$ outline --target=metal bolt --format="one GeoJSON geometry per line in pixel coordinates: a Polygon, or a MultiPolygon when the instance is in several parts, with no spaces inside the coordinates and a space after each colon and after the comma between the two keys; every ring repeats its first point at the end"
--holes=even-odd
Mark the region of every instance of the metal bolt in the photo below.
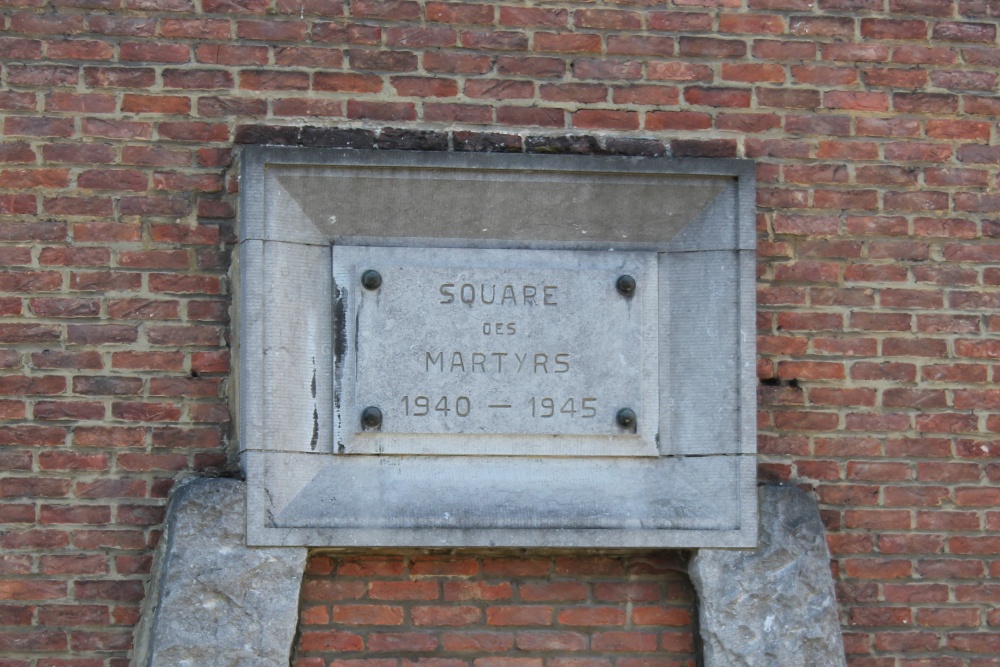
{"type": "Polygon", "coordinates": [[[382,423],[382,414],[380,409],[374,406],[370,406],[363,409],[361,416],[361,423],[364,428],[369,429],[375,429],[380,427],[382,423]]]}
{"type": "Polygon", "coordinates": [[[619,277],[616,282],[616,288],[619,293],[629,299],[634,294],[636,287],[636,280],[630,275],[625,274],[619,277]]]}
{"type": "Polygon", "coordinates": [[[376,290],[382,285],[382,277],[378,271],[371,269],[364,271],[361,277],[361,283],[363,287],[369,290],[376,290]]]}
{"type": "Polygon", "coordinates": [[[635,412],[629,408],[621,408],[616,415],[616,421],[621,428],[635,430],[637,418],[635,412]]]}

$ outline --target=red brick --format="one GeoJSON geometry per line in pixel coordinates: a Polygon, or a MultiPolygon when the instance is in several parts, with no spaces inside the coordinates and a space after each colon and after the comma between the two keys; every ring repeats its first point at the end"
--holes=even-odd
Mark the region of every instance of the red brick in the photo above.
{"type": "Polygon", "coordinates": [[[236,34],[238,38],[249,40],[261,40],[271,42],[276,41],[301,40],[306,37],[308,25],[303,21],[247,20],[236,21],[236,34]]]}
{"type": "Polygon", "coordinates": [[[789,32],[794,35],[820,37],[833,37],[848,38],[853,37],[855,29],[855,22],[852,18],[846,17],[793,16],[789,21],[789,32]]]}
{"type": "Polygon", "coordinates": [[[929,78],[926,71],[892,68],[872,68],[863,72],[863,79],[870,86],[882,86],[898,88],[909,88],[918,89],[927,85],[929,78]]]}
{"type": "Polygon", "coordinates": [[[680,37],[679,42],[679,55],[689,57],[722,58],[739,58],[745,56],[747,51],[746,45],[743,41],[735,40],[727,40],[705,37],[680,37]]]}
{"type": "MultiPolygon", "coordinates": [[[[5,498],[21,497],[30,498],[62,498],[68,494],[70,487],[69,480],[38,478],[15,478],[0,479],[0,497],[5,498]]],[[[5,434],[0,433],[0,441],[6,441],[5,434]]],[[[11,582],[15,585],[21,583],[28,585],[34,582],[11,582]]]]}
{"type": "Polygon", "coordinates": [[[943,71],[930,72],[931,83],[938,87],[954,90],[972,90],[989,91],[995,88],[999,77],[995,73],[985,72],[943,71]]]}
{"type": "Polygon", "coordinates": [[[563,9],[552,9],[528,7],[521,7],[501,6],[499,16],[500,24],[505,26],[524,27],[563,27],[567,25],[569,13],[563,9]]]}
{"type": "Polygon", "coordinates": [[[267,104],[265,100],[246,99],[227,97],[203,97],[198,100],[198,114],[204,117],[225,117],[230,115],[243,116],[250,116],[266,114],[267,104]]]}
{"type": "Polygon", "coordinates": [[[191,55],[190,48],[184,44],[145,42],[126,42],[119,45],[120,60],[127,61],[165,63],[184,63],[189,61],[191,55]]]}
{"type": "Polygon", "coordinates": [[[536,50],[542,52],[551,52],[570,53],[601,52],[601,39],[599,35],[578,33],[559,33],[537,32],[534,36],[533,45],[536,50]]]}
{"type": "Polygon", "coordinates": [[[650,62],[647,67],[647,77],[651,80],[686,81],[711,81],[713,77],[711,68],[705,65],[679,62],[650,62]]]}
{"type": "MultiPolygon", "coordinates": [[[[268,48],[263,46],[235,45],[219,44],[221,45],[199,45],[196,49],[196,58],[198,62],[207,64],[248,66],[268,64],[268,48]]],[[[228,88],[232,86],[233,76],[229,71],[197,68],[184,70],[164,69],[163,78],[165,87],[184,88],[228,88]]]]}
{"type": "MultiPolygon", "coordinates": [[[[752,55],[757,58],[780,61],[787,61],[810,60],[814,59],[817,51],[817,45],[813,42],[808,41],[788,40],[758,39],[753,41],[752,55]]],[[[793,71],[798,68],[792,66],[793,71]]]]}
{"type": "Polygon", "coordinates": [[[442,646],[447,651],[505,652],[512,648],[514,641],[513,634],[497,632],[444,632],[442,636],[442,646]]]}
{"type": "Polygon", "coordinates": [[[784,69],[778,65],[762,63],[739,64],[731,63],[722,63],[722,80],[749,82],[763,82],[780,83],[785,81],[784,69]]]}
{"type": "Polygon", "coordinates": [[[480,4],[467,4],[444,2],[427,2],[426,7],[427,20],[451,24],[489,24],[493,22],[495,12],[493,6],[480,4]]]}
{"type": "Polygon", "coordinates": [[[474,54],[437,52],[429,52],[424,54],[423,62],[425,69],[429,72],[479,74],[484,74],[490,70],[492,61],[488,56],[474,54]]]}
{"type": "Polygon", "coordinates": [[[403,607],[384,605],[336,605],[333,607],[332,618],[333,622],[348,625],[401,625],[403,620],[403,607]]]}
{"type": "Polygon", "coordinates": [[[444,28],[391,27],[386,31],[386,41],[387,45],[395,47],[399,46],[416,48],[439,47],[447,47],[454,46],[458,39],[458,33],[452,29],[444,28]]]}
{"type": "Polygon", "coordinates": [[[685,32],[708,31],[712,29],[712,15],[707,13],[684,11],[647,11],[648,26],[652,30],[685,32]]]}
{"type": "Polygon", "coordinates": [[[529,107],[499,107],[496,111],[496,119],[498,123],[521,126],[564,127],[565,123],[565,113],[560,109],[549,109],[529,107]]]}
{"type": "Polygon", "coordinates": [[[275,64],[285,66],[295,66],[315,68],[340,68],[344,62],[344,53],[338,49],[283,46],[275,48],[275,64]]]}
{"type": "Polygon", "coordinates": [[[433,581],[383,582],[377,581],[369,585],[368,592],[369,598],[381,600],[430,600],[439,598],[438,582],[433,581]]]}
{"type": "Polygon", "coordinates": [[[607,50],[609,54],[636,55],[659,57],[668,57],[673,56],[675,41],[673,37],[632,35],[608,35],[607,40],[607,50]]]}
{"type": "Polygon", "coordinates": [[[427,575],[450,576],[471,576],[477,574],[479,569],[478,561],[473,558],[464,558],[453,556],[445,558],[429,556],[415,557],[411,559],[409,570],[411,575],[416,576],[427,575]]]}
{"type": "Polygon", "coordinates": [[[512,606],[496,605],[486,608],[486,623],[491,626],[527,626],[552,625],[553,609],[549,606],[512,606]]]}
{"type": "Polygon", "coordinates": [[[333,631],[309,631],[302,633],[299,639],[300,649],[306,651],[361,651],[364,646],[362,637],[352,633],[333,631]]]}
{"type": "MultiPolygon", "coordinates": [[[[485,657],[481,658],[476,658],[473,663],[474,667],[542,667],[543,662],[541,658],[515,657],[485,657]]],[[[446,667],[458,667],[453,664],[446,667]]]]}
{"type": "Polygon", "coordinates": [[[643,21],[641,13],[632,11],[609,9],[586,9],[575,11],[573,15],[574,25],[578,28],[587,28],[603,30],[638,30],[642,28],[643,21]]]}
{"type": "Polygon", "coordinates": [[[465,87],[465,94],[471,98],[505,100],[512,99],[526,99],[534,96],[534,83],[526,81],[497,79],[473,79],[466,82],[465,87]]]}
{"type": "Polygon", "coordinates": [[[73,379],[72,389],[74,393],[84,395],[128,395],[137,393],[142,387],[142,380],[138,378],[97,376],[78,376],[73,379]]]}
{"type": "Polygon", "coordinates": [[[824,60],[848,62],[885,62],[889,55],[888,45],[879,44],[831,43],[822,45],[821,49],[824,60]]]}
{"type": "Polygon", "coordinates": [[[308,74],[304,72],[292,72],[281,70],[245,70],[240,72],[239,88],[243,90],[256,90],[260,91],[281,90],[292,90],[299,91],[308,90],[310,83],[308,74]]]}
{"type": "Polygon", "coordinates": [[[59,35],[76,34],[84,31],[84,21],[82,15],[74,14],[37,14],[26,12],[15,12],[10,19],[10,26],[13,32],[31,34],[55,34],[59,35]]]}
{"type": "MultiPolygon", "coordinates": [[[[13,64],[8,66],[8,79],[11,85],[47,87],[76,86],[79,80],[79,69],[75,67],[51,65],[23,65],[13,64]]],[[[14,98],[7,101],[5,105],[12,109],[30,110],[34,108],[34,95],[21,94],[14,98]],[[12,105],[17,100],[25,101],[30,104],[20,102],[12,105]]]]}
{"type": "Polygon", "coordinates": [[[65,188],[69,182],[69,170],[61,169],[10,169],[0,170],[0,180],[6,188],[14,189],[45,188],[65,188]]]}
{"type": "Polygon", "coordinates": [[[781,16],[767,14],[747,15],[727,13],[720,15],[719,22],[720,32],[727,33],[760,34],[781,34],[785,32],[785,22],[781,16]]]}
{"type": "Polygon", "coordinates": [[[416,120],[416,111],[414,105],[410,103],[371,102],[355,100],[349,100],[347,106],[347,118],[388,121],[416,120]]]}
{"type": "Polygon", "coordinates": [[[745,108],[750,107],[751,101],[750,90],[730,88],[687,87],[684,92],[684,100],[692,105],[702,105],[716,107],[730,107],[745,108]]]}
{"type": "Polygon", "coordinates": [[[648,652],[657,649],[657,638],[655,634],[642,632],[626,631],[612,631],[608,632],[599,632],[594,634],[591,640],[591,648],[596,651],[630,652],[635,651],[648,652]]]}
{"type": "Polygon", "coordinates": [[[52,119],[15,116],[8,116],[4,122],[4,133],[10,136],[59,137],[71,137],[74,132],[73,121],[69,119],[52,119]]]}
{"type": "Polygon", "coordinates": [[[617,626],[625,624],[626,617],[623,609],[616,607],[585,606],[587,607],[569,607],[560,610],[557,615],[558,624],[569,626],[617,626]]]}
{"type": "Polygon", "coordinates": [[[583,84],[562,83],[558,84],[544,84],[540,86],[540,97],[546,101],[587,103],[606,102],[608,95],[608,90],[606,86],[599,84],[583,84]]]}
{"type": "Polygon", "coordinates": [[[477,607],[469,606],[416,606],[411,609],[411,618],[414,626],[462,626],[475,624],[481,620],[482,612],[477,607]]]}
{"type": "MultiPolygon", "coordinates": [[[[517,75],[546,78],[562,76],[566,70],[566,61],[559,58],[548,57],[500,56],[497,60],[497,72],[501,75],[517,75]]],[[[425,54],[425,65],[427,57],[425,54]]]]}
{"type": "Polygon", "coordinates": [[[708,113],[686,112],[656,112],[647,113],[645,120],[646,129],[653,130],[691,130],[706,129],[712,126],[712,118],[708,113]]]}
{"type": "Polygon", "coordinates": [[[939,22],[934,24],[932,35],[933,39],[939,41],[974,42],[995,42],[997,33],[995,25],[989,24],[939,22]]]}
{"type": "MultiPolygon", "coordinates": [[[[525,33],[512,31],[461,31],[460,36],[461,46],[472,49],[480,49],[510,51],[528,50],[529,38],[525,33]]],[[[560,50],[558,49],[539,49],[543,50],[560,50]]]]}
{"type": "Polygon", "coordinates": [[[629,111],[622,111],[587,109],[572,113],[572,122],[574,127],[593,129],[634,130],[639,128],[639,118],[638,113],[629,111]]]}
{"type": "Polygon", "coordinates": [[[417,18],[420,14],[420,7],[418,3],[407,0],[361,0],[351,4],[352,14],[357,17],[379,18],[400,20],[417,18]]]}
{"type": "Polygon", "coordinates": [[[329,42],[376,45],[381,43],[382,28],[376,25],[349,24],[345,26],[340,23],[329,23],[315,22],[312,29],[311,35],[314,42],[329,42]]]}
{"type": "Polygon", "coordinates": [[[141,67],[85,67],[84,72],[84,79],[88,86],[99,88],[148,88],[154,85],[157,76],[153,69],[141,67]]]}
{"type": "Polygon", "coordinates": [[[162,122],[158,124],[158,133],[161,138],[183,141],[202,142],[227,141],[229,137],[228,128],[223,124],[219,124],[192,121],[188,122],[162,122]]]}
{"type": "Polygon", "coordinates": [[[862,37],[878,40],[922,40],[926,39],[928,32],[927,22],[920,20],[863,18],[860,23],[860,29],[862,37]]]}
{"type": "Polygon", "coordinates": [[[301,15],[306,14],[324,16],[341,16],[344,12],[344,8],[341,0],[307,0],[303,2],[295,0],[277,0],[276,7],[279,13],[301,15]]]}
{"type": "Polygon", "coordinates": [[[113,113],[116,108],[116,102],[114,96],[101,94],[78,94],[55,92],[46,96],[45,104],[46,110],[65,112],[96,113],[113,113]]]}
{"type": "Polygon", "coordinates": [[[370,652],[423,652],[432,651],[437,648],[438,640],[434,635],[413,632],[411,633],[368,633],[367,638],[367,647],[370,652]]]}
{"type": "Polygon", "coordinates": [[[445,600],[455,601],[474,600],[503,600],[511,598],[513,590],[511,584],[504,582],[498,583],[447,581],[443,585],[443,596],[445,600]]]}
{"type": "Polygon", "coordinates": [[[587,646],[587,637],[581,634],[566,631],[554,632],[519,632],[516,637],[516,644],[518,649],[524,651],[557,651],[568,652],[585,650],[587,646]]]}

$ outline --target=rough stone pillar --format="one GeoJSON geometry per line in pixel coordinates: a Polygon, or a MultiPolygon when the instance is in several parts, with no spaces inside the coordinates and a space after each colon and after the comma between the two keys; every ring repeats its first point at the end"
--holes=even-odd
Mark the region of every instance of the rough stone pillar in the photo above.
{"type": "Polygon", "coordinates": [[[691,562],[688,570],[699,596],[700,630],[703,642],[705,667],[840,667],[846,664],[824,529],[814,500],[795,487],[770,485],[759,488],[760,527],[758,548],[753,550],[700,549],[691,562]]]}
{"type": "Polygon", "coordinates": [[[247,548],[245,537],[245,483],[227,479],[199,479],[176,488],[171,498],[162,540],[157,551],[151,583],[145,599],[142,620],[137,631],[133,667],[258,667],[262,665],[287,665],[296,628],[299,593],[307,550],[303,548],[247,548]]]}

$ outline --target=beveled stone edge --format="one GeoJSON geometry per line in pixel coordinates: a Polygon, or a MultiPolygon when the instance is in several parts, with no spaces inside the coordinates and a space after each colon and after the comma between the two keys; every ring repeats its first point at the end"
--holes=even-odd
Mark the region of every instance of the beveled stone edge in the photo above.
{"type": "MultiPolygon", "coordinates": [[[[735,208],[733,219],[735,243],[707,249],[659,249],[666,254],[728,251],[734,251],[739,271],[738,301],[742,340],[738,345],[740,376],[737,380],[740,414],[755,415],[755,340],[745,333],[753,319],[755,304],[755,280],[753,261],[756,242],[755,219],[755,164],[752,160],[732,158],[642,157],[622,156],[514,154],[438,152],[270,146],[246,146],[242,149],[239,229],[237,263],[243,276],[251,276],[249,248],[274,243],[296,243],[263,238],[265,169],[267,164],[342,165],[362,164],[416,167],[431,165],[453,167],[498,169],[498,163],[506,162],[510,169],[549,169],[557,171],[582,171],[597,174],[625,169],[639,173],[728,177],[736,179],[735,208]],[[256,237],[250,231],[261,230],[256,237]]],[[[735,495],[742,527],[736,531],[701,531],[713,537],[709,540],[668,539],[654,544],[636,544],[637,549],[652,546],[671,548],[706,546],[721,548],[747,547],[756,544],[756,432],[753,418],[740,420],[737,452],[716,454],[710,456],[740,456],[739,487],[735,495]]],[[[261,503],[259,516],[248,512],[248,539],[254,544],[333,546],[326,541],[291,537],[297,529],[267,527],[251,523],[250,516],[266,517],[266,510],[261,503]]],[[[242,386],[258,388],[249,394],[240,393],[239,402],[262,400],[263,377],[251,362],[249,349],[243,344],[237,359],[242,386]]],[[[248,447],[248,439],[261,440],[248,432],[245,413],[237,417],[241,467],[249,476],[248,453],[281,456],[291,453],[274,450],[262,441],[248,447]]],[[[262,306],[241,297],[240,327],[249,320],[260,325],[261,340],[263,332],[262,306]]],[[[440,546],[417,540],[403,544],[396,540],[392,546],[440,546]]],[[[309,225],[313,234],[317,231],[304,217],[292,216],[298,224],[309,225]]],[[[690,530],[685,538],[703,537],[690,530]]]]}

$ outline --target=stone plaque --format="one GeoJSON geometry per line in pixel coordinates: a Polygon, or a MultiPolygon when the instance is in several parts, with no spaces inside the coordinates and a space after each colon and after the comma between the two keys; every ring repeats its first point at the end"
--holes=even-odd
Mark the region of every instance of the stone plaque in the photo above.
{"type": "Polygon", "coordinates": [[[335,310],[343,311],[345,355],[334,376],[341,385],[335,442],[342,453],[561,456],[656,455],[657,422],[656,361],[656,253],[384,248],[337,246],[333,252],[335,310]]]}
{"type": "Polygon", "coordinates": [[[243,147],[241,156],[239,245],[233,268],[234,433],[247,479],[247,539],[250,544],[325,547],[687,548],[753,546],[756,538],[755,214],[754,165],[748,161],[243,147]]]}

